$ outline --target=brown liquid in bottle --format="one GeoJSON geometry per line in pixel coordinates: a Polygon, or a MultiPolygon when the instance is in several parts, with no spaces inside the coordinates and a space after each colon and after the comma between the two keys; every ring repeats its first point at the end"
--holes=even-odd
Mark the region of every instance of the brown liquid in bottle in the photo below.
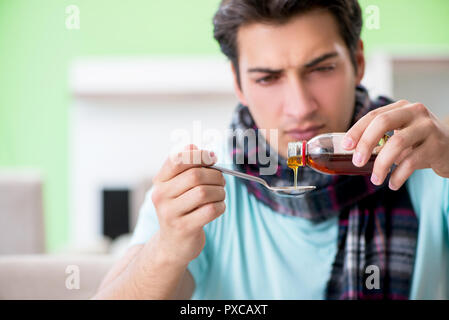
{"type": "Polygon", "coordinates": [[[295,171],[295,188],[296,186],[296,180],[298,167],[306,165],[324,173],[340,175],[359,175],[370,174],[373,169],[374,162],[378,154],[373,154],[368,161],[363,167],[357,167],[352,164],[352,154],[320,154],[318,155],[308,155],[305,157],[306,163],[303,165],[301,156],[295,156],[288,158],[287,165],[295,171]]]}
{"type": "Polygon", "coordinates": [[[287,166],[292,169],[294,170],[294,186],[296,189],[297,185],[297,179],[298,167],[302,166],[302,158],[298,156],[296,156],[288,158],[287,162],[287,166]]]}

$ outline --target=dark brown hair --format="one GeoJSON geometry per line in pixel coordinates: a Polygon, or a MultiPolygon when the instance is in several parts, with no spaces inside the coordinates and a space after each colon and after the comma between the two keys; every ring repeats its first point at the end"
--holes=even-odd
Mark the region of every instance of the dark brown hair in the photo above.
{"type": "Polygon", "coordinates": [[[362,25],[362,16],[360,7],[357,0],[222,0],[213,20],[214,28],[214,37],[218,42],[223,53],[228,57],[235,67],[240,85],[240,79],[238,67],[237,33],[240,26],[252,23],[285,24],[293,17],[316,9],[322,9],[327,10],[333,15],[337,22],[340,34],[349,50],[352,62],[356,71],[355,54],[360,36],[362,25]]]}

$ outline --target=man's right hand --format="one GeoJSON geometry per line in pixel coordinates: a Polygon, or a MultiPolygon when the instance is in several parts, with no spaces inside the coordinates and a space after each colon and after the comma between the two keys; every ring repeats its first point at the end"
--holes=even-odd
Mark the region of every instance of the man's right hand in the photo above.
{"type": "Polygon", "coordinates": [[[185,265],[198,256],[205,246],[205,235],[203,227],[224,213],[225,209],[225,179],[220,171],[206,167],[216,162],[216,157],[207,151],[199,149],[193,145],[189,145],[182,152],[168,158],[153,180],[152,200],[156,210],[160,227],[157,236],[157,248],[158,254],[162,255],[165,261],[178,264],[185,265]]]}
{"type": "Polygon", "coordinates": [[[205,235],[203,226],[220,216],[225,210],[225,193],[224,189],[225,181],[220,171],[206,167],[216,162],[216,158],[210,156],[208,151],[200,151],[194,145],[189,145],[185,150],[177,155],[169,157],[153,180],[154,184],[152,195],[152,200],[156,209],[160,227],[150,240],[145,243],[131,247],[123,258],[117,262],[104,279],[94,299],[172,299],[176,298],[189,299],[193,292],[195,284],[191,274],[186,269],[190,261],[196,258],[204,248],[205,242],[205,235]]]}

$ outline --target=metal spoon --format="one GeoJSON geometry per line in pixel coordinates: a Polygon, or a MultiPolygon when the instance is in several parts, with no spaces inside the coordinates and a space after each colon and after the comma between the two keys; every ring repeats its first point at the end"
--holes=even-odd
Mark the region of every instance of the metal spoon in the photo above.
{"type": "Polygon", "coordinates": [[[227,169],[213,164],[209,167],[220,171],[223,173],[228,174],[244,179],[256,182],[261,184],[271,191],[281,196],[290,197],[295,197],[316,189],[316,186],[297,186],[296,188],[292,186],[290,187],[272,187],[268,185],[266,181],[258,177],[253,176],[246,174],[233,170],[227,169]]]}

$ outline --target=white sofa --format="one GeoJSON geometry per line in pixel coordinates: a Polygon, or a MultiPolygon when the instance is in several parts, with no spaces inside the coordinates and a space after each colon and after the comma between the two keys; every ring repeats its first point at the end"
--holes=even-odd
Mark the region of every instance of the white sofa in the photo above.
{"type": "MultiPolygon", "coordinates": [[[[0,299],[90,299],[95,293],[101,281],[114,262],[122,256],[127,248],[131,234],[122,235],[113,241],[104,237],[100,238],[87,248],[74,247],[70,244],[59,250],[57,254],[46,254],[45,246],[42,192],[43,186],[42,177],[38,172],[27,170],[20,170],[0,169],[0,299]],[[77,272],[79,276],[79,289],[75,279],[77,272]]],[[[131,228],[136,224],[138,210],[152,181],[148,178],[135,186],[132,196],[132,205],[131,228]]]]}
{"type": "Polygon", "coordinates": [[[100,284],[104,276],[117,258],[116,256],[108,254],[104,255],[95,254],[87,255],[56,255],[36,254],[34,255],[0,255],[0,299],[35,299],[39,300],[46,299],[89,299],[94,295],[100,284]]]}

